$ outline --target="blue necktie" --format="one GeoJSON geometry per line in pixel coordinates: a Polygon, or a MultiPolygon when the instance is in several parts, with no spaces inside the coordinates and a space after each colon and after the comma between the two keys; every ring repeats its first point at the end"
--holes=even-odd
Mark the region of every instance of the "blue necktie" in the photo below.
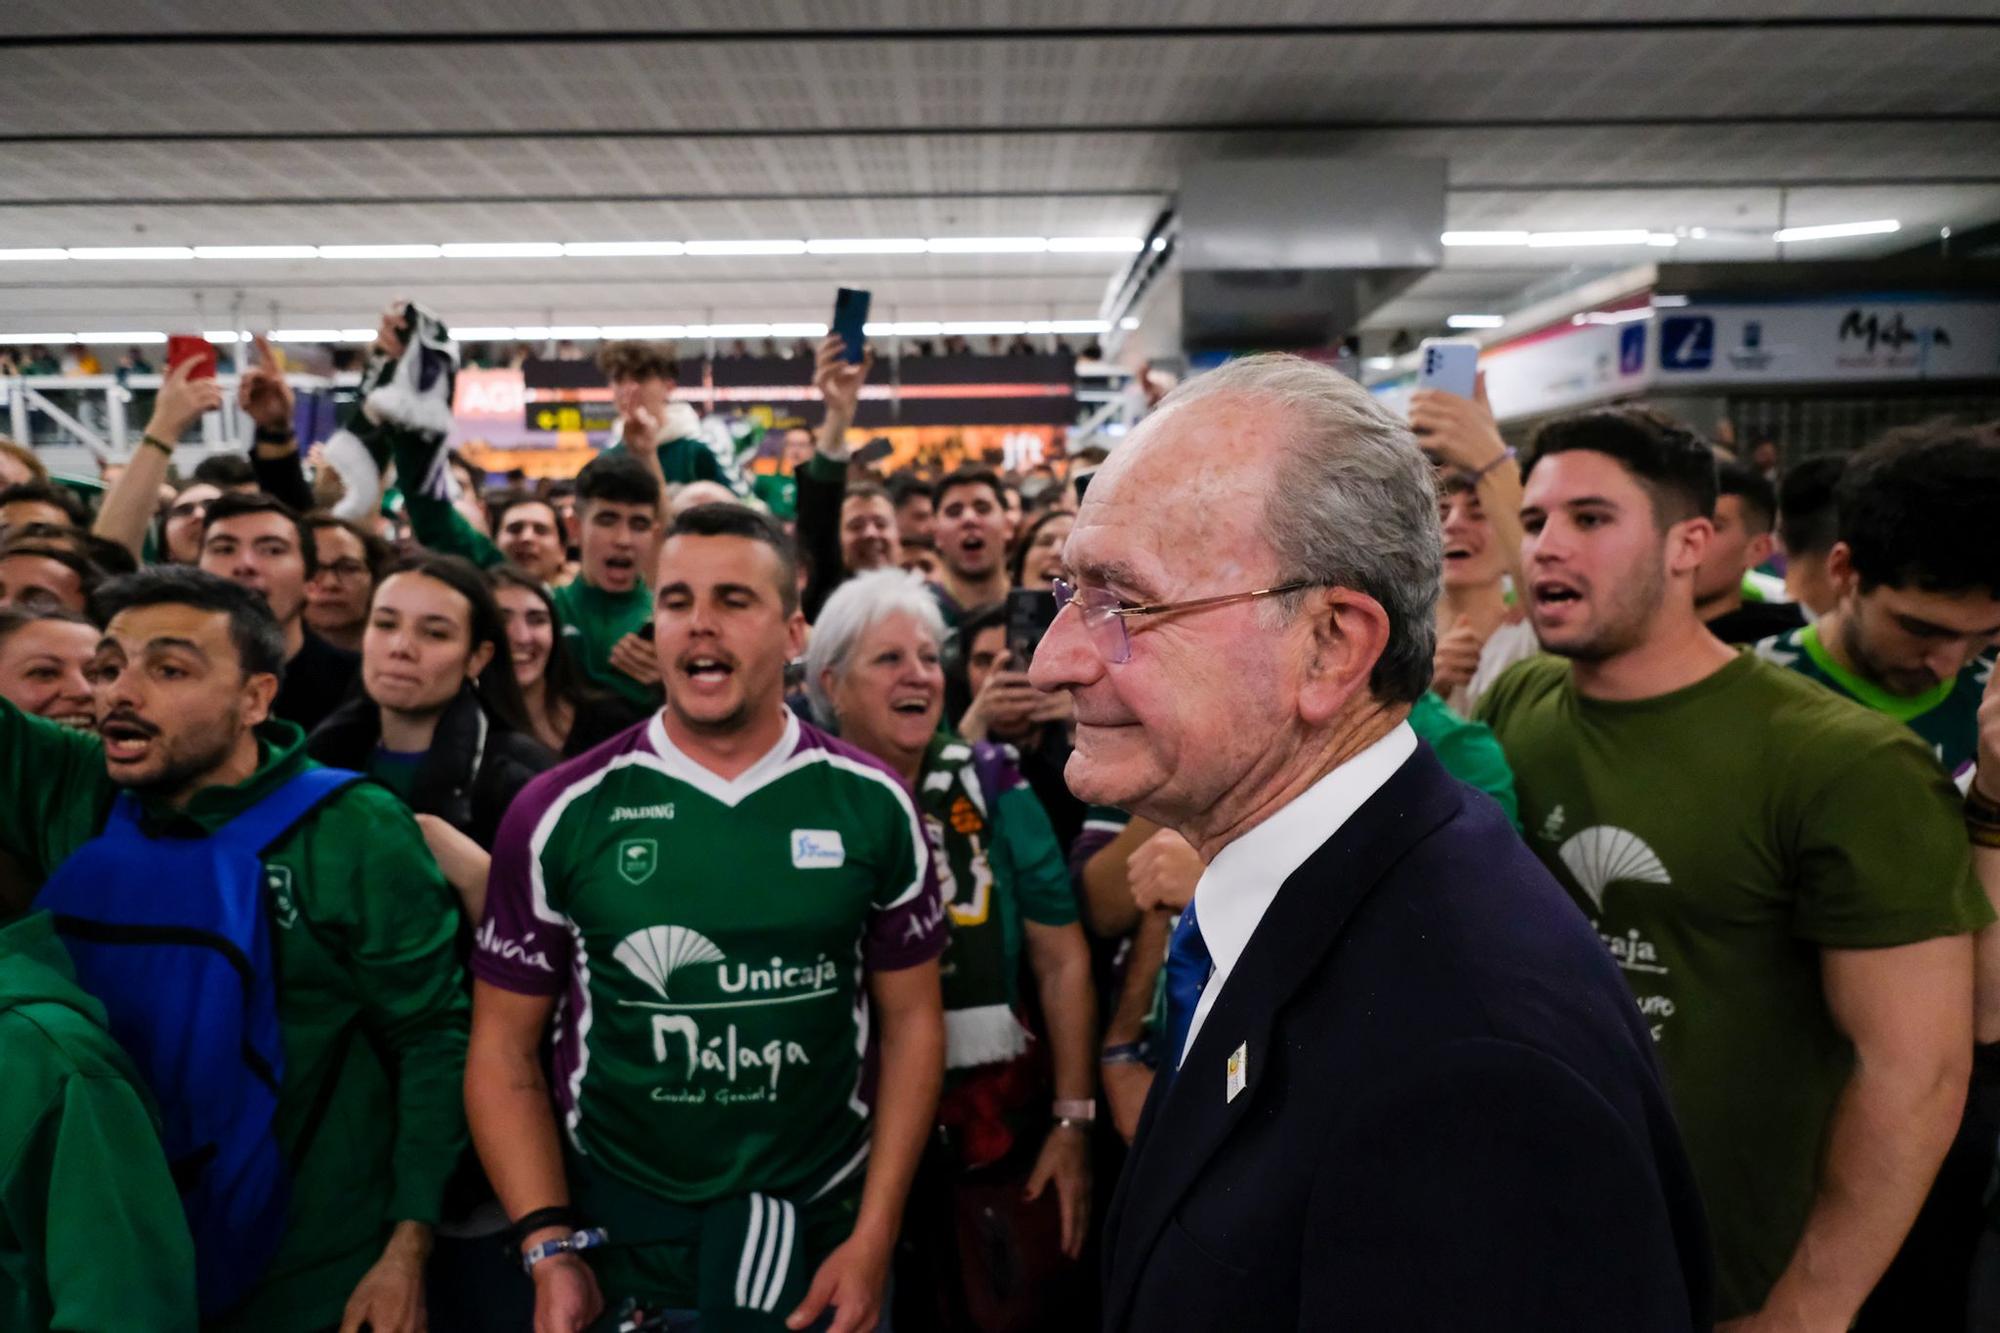
{"type": "Polygon", "coordinates": [[[1190,902],[1173,932],[1164,966],[1168,1041],[1160,1066],[1161,1072],[1171,1079],[1180,1061],[1196,1009],[1204,989],[1214,970],[1213,961],[1197,922],[1194,904],[1190,902]]]}

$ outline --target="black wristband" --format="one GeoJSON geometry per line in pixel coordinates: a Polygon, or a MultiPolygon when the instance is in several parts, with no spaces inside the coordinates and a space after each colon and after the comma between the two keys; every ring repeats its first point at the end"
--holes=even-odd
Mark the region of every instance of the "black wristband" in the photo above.
{"type": "Polygon", "coordinates": [[[261,426],[256,426],[254,434],[254,442],[261,445],[289,444],[296,441],[296,431],[288,425],[280,430],[273,431],[261,426]]]}
{"type": "Polygon", "coordinates": [[[569,1205],[557,1205],[533,1210],[513,1223],[510,1232],[513,1244],[517,1246],[529,1235],[538,1230],[550,1227],[559,1227],[570,1233],[578,1229],[577,1214],[569,1205]]]}

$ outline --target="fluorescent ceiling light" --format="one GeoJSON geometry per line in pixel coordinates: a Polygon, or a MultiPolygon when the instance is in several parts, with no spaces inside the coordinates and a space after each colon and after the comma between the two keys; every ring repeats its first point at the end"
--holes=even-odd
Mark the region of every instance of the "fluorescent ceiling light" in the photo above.
{"type": "Polygon", "coordinates": [[[976,336],[985,335],[1021,335],[1028,332],[1028,323],[1024,321],[1004,321],[950,321],[942,323],[940,327],[942,333],[948,335],[976,336]]]}
{"type": "Polygon", "coordinates": [[[825,323],[782,323],[771,325],[770,337],[803,338],[824,338],[830,330],[825,323]]]}
{"type": "Polygon", "coordinates": [[[680,241],[606,241],[566,243],[559,248],[566,257],[603,257],[678,256],[686,254],[686,246],[680,241]]]}
{"type": "Polygon", "coordinates": [[[514,339],[514,329],[510,326],[493,326],[491,327],[468,327],[452,328],[451,335],[455,340],[480,342],[487,341],[505,341],[514,339]]]}
{"type": "Polygon", "coordinates": [[[431,244],[344,244],[340,245],[322,245],[317,248],[318,258],[332,260],[391,260],[436,258],[441,257],[441,247],[431,244]]]}
{"type": "Polygon", "coordinates": [[[890,323],[868,323],[864,325],[864,336],[936,336],[942,332],[942,325],[934,321],[903,321],[890,323]]]}
{"type": "Polygon", "coordinates": [[[1900,222],[1892,219],[1784,228],[1774,232],[1772,240],[1785,243],[1893,233],[1900,230],[1900,222]]]}
{"type": "Polygon", "coordinates": [[[1670,233],[1653,233],[1647,237],[1647,244],[1652,247],[1665,248],[1671,248],[1677,246],[1680,238],[1670,233]]]}
{"type": "Polygon", "coordinates": [[[251,342],[249,335],[230,330],[203,331],[201,336],[209,342],[220,345],[233,345],[239,342],[251,342]]]}
{"type": "Polygon", "coordinates": [[[560,340],[594,340],[600,338],[601,329],[597,326],[552,326],[548,332],[548,337],[560,340]]]}
{"type": "Polygon", "coordinates": [[[801,240],[774,240],[759,240],[692,241],[686,244],[686,254],[693,256],[726,257],[731,256],[759,256],[798,255],[806,252],[805,242],[801,240]]]}
{"type": "Polygon", "coordinates": [[[117,246],[113,247],[70,247],[67,252],[71,259],[84,260],[191,260],[194,256],[193,248],[181,246],[117,246]]]}
{"type": "Polygon", "coordinates": [[[271,260],[312,259],[318,256],[317,248],[310,245],[220,245],[194,247],[194,257],[204,260],[271,260]]]}
{"type": "Polygon", "coordinates": [[[676,339],[688,336],[688,328],[678,325],[648,325],[644,326],[605,326],[600,329],[600,337],[611,340],[635,340],[676,339]]]}
{"type": "Polygon", "coordinates": [[[1642,229],[1619,229],[1613,230],[1547,232],[1534,232],[1529,235],[1527,244],[1533,248],[1633,245],[1650,244],[1653,233],[1642,229]]]}
{"type": "Polygon", "coordinates": [[[1650,319],[1654,316],[1650,305],[1614,311],[1593,311],[1580,313],[1572,317],[1572,323],[1580,325],[1614,325],[1650,319]]]}
{"type": "Polygon", "coordinates": [[[156,331],[124,331],[92,332],[77,332],[73,337],[74,342],[90,344],[159,344],[167,342],[167,334],[156,331]]]}
{"type": "Polygon", "coordinates": [[[1110,328],[1108,321],[1097,319],[1077,320],[1030,321],[1029,332],[1062,334],[1069,333],[1100,334],[1108,332],[1110,328]]]}
{"type": "Polygon", "coordinates": [[[1464,231],[1447,231],[1441,234],[1440,240],[1443,245],[1449,247],[1472,246],[1524,246],[1529,244],[1530,234],[1525,231],[1497,230],[1468,230],[1464,231]]]}
{"type": "Polygon", "coordinates": [[[512,329],[513,338],[524,341],[545,341],[551,336],[551,329],[546,326],[517,326],[512,329]]]}
{"type": "Polygon", "coordinates": [[[1496,314],[1471,314],[1453,314],[1447,317],[1445,322],[1448,327],[1456,329],[1477,329],[1496,328],[1505,324],[1505,316],[1496,314]]]}
{"type": "Polygon", "coordinates": [[[439,247],[444,258],[459,259],[551,258],[563,256],[564,248],[559,242],[499,242],[495,243],[459,242],[446,243],[439,247]]]}
{"type": "Polygon", "coordinates": [[[1141,322],[1139,318],[1134,316],[1126,316],[1120,320],[1119,327],[1125,331],[1132,331],[1139,328],[1141,322]]]}
{"type": "Polygon", "coordinates": [[[1655,294],[1651,297],[1650,304],[1656,308],[1677,308],[1686,306],[1690,303],[1689,296],[1682,294],[1675,294],[1665,295],[1655,294]]]}
{"type": "Polygon", "coordinates": [[[818,255],[879,254],[916,254],[925,252],[926,242],[921,238],[835,238],[808,240],[805,244],[806,253],[818,255]]]}
{"type": "Polygon", "coordinates": [[[379,330],[371,328],[341,329],[339,341],[351,343],[372,343],[378,336],[379,330]]]}
{"type": "Polygon", "coordinates": [[[68,251],[59,248],[32,247],[28,248],[10,248],[0,249],[0,261],[20,262],[33,261],[60,261],[69,259],[68,251]]]}
{"type": "Polygon", "coordinates": [[[1040,237],[933,237],[926,241],[926,249],[933,254],[969,254],[1042,253],[1049,248],[1048,238],[1040,237]]]}
{"type": "Polygon", "coordinates": [[[1047,248],[1050,253],[1136,253],[1144,247],[1144,239],[1134,237],[1055,237],[1048,240],[1047,248]]]}
{"type": "Polygon", "coordinates": [[[331,343],[343,341],[342,331],[334,328],[305,328],[301,329],[282,329],[273,331],[269,336],[272,341],[287,343],[331,343]]]}
{"type": "Polygon", "coordinates": [[[16,333],[0,334],[0,345],[40,345],[55,344],[68,345],[76,341],[75,335],[67,332],[54,332],[50,333],[16,333]]]}
{"type": "Polygon", "coordinates": [[[1151,243],[1151,249],[1156,252],[1164,251],[1167,246],[1167,239],[1164,237],[1155,237],[1151,243]]]}

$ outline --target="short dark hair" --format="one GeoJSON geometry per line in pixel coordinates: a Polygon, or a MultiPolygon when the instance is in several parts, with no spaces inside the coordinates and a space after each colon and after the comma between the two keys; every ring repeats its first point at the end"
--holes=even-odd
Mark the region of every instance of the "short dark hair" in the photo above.
{"type": "Polygon", "coordinates": [[[1524,479],[1542,459],[1563,452],[1586,451],[1604,454],[1622,465],[1648,494],[1657,524],[1662,528],[1694,517],[1712,518],[1717,500],[1717,463],[1711,447],[1694,432],[1659,410],[1641,406],[1616,406],[1565,414],[1546,422],[1535,432],[1523,472],[1524,479]]]}
{"type": "Polygon", "coordinates": [[[1011,586],[1020,587],[1025,575],[1025,558],[1039,531],[1057,518],[1074,517],[1067,510],[1051,509],[1041,512],[1031,519],[1020,533],[1008,558],[1011,586]]]}
{"type": "Polygon", "coordinates": [[[137,557],[123,545],[83,529],[36,522],[10,527],[6,535],[8,543],[30,543],[40,545],[55,545],[75,552],[99,567],[107,577],[134,572],[140,567],[137,557]]]}
{"type": "Polygon", "coordinates": [[[98,623],[106,625],[116,616],[129,610],[160,605],[183,605],[228,616],[231,638],[246,674],[270,674],[282,681],[287,658],[284,635],[262,595],[222,577],[185,565],[157,565],[111,580],[98,589],[92,600],[92,613],[98,623]]]}
{"type": "Polygon", "coordinates": [[[2000,543],[1993,540],[1995,515],[2000,513],[2000,426],[1939,423],[1896,431],[1852,456],[1836,487],[1839,539],[1847,545],[1863,592],[1882,585],[1951,593],[1979,590],[2000,599],[2000,543]]]}
{"type": "Polygon", "coordinates": [[[911,499],[919,496],[932,501],[934,494],[934,485],[911,473],[903,472],[891,477],[888,482],[887,493],[893,505],[899,509],[911,499]]]}
{"type": "MultiPolygon", "coordinates": [[[[387,571],[394,557],[394,550],[384,539],[353,521],[325,511],[313,511],[303,516],[307,528],[313,533],[328,529],[337,529],[345,532],[357,539],[363,547],[363,559],[368,568],[372,582],[379,582],[387,571]]],[[[316,567],[317,548],[315,541],[314,547],[316,567]]]]}
{"type": "Polygon", "coordinates": [[[51,482],[30,481],[17,484],[0,489],[0,507],[15,503],[31,502],[48,504],[61,509],[69,518],[73,526],[81,529],[88,524],[88,513],[84,502],[70,489],[51,482]]]}
{"type": "Polygon", "coordinates": [[[1762,473],[1732,457],[1718,457],[1717,464],[1718,499],[1723,496],[1737,496],[1742,503],[1746,528],[1760,535],[1771,530],[1775,522],[1777,510],[1776,489],[1762,473]]]}
{"type": "Polygon", "coordinates": [[[594,501],[602,501],[658,507],[661,500],[661,484],[653,472],[628,451],[602,453],[583,468],[576,477],[576,495],[579,507],[594,501]]]}
{"type": "Polygon", "coordinates": [[[1848,460],[1844,454],[1820,454],[1802,460],[1784,471],[1778,489],[1778,534],[1787,556],[1826,554],[1839,538],[1835,492],[1848,460]]]}
{"type": "Polygon", "coordinates": [[[498,537],[507,515],[511,510],[528,505],[539,505],[549,510],[553,519],[558,541],[566,544],[567,538],[560,511],[552,500],[532,491],[516,488],[502,493],[488,503],[492,535],[498,537]]]}
{"type": "Polygon", "coordinates": [[[279,499],[261,492],[246,493],[225,491],[208,505],[204,518],[203,539],[218,522],[249,514],[270,513],[279,515],[289,521],[294,528],[307,580],[315,575],[318,567],[316,546],[303,516],[279,499]]]}
{"type": "Polygon", "coordinates": [[[666,540],[679,536],[715,537],[720,536],[740,537],[768,545],[778,557],[781,605],[788,615],[798,607],[797,563],[792,542],[773,520],[763,513],[735,502],[718,502],[693,506],[675,517],[666,530],[666,540]]]}
{"type": "Polygon", "coordinates": [[[256,485],[255,471],[248,458],[241,454],[225,452],[211,454],[200,461],[193,471],[192,481],[210,484],[225,492],[237,488],[256,485]]]}
{"type": "Polygon", "coordinates": [[[103,568],[89,559],[76,548],[56,541],[12,538],[0,543],[0,560],[21,556],[44,558],[64,566],[76,575],[86,604],[108,576],[103,568]]]}
{"type": "Polygon", "coordinates": [[[843,506],[849,501],[860,499],[871,500],[878,499],[889,500],[893,506],[895,502],[891,491],[878,484],[870,482],[848,484],[842,497],[843,506]]]}
{"type": "Polygon", "coordinates": [[[1005,506],[1002,496],[1004,485],[999,475],[990,468],[977,464],[964,464],[940,478],[934,486],[932,496],[934,506],[941,508],[944,497],[951,489],[968,486],[984,486],[992,492],[996,504],[1005,506]]]}

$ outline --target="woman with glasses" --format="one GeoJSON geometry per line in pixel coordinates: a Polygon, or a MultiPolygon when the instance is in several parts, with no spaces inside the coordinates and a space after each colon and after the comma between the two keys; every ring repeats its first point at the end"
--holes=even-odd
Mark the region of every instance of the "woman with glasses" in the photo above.
{"type": "Polygon", "coordinates": [[[311,514],[305,520],[316,546],[317,569],[307,584],[304,617],[307,627],[325,641],[348,652],[360,652],[374,587],[391,561],[389,545],[350,521],[327,514],[311,514]]]}
{"type": "MultiPolygon", "coordinates": [[[[1055,1186],[1062,1254],[1079,1255],[1090,1217],[1090,1132],[1094,1116],[1096,1007],[1088,952],[1063,854],[1045,813],[1001,746],[969,742],[939,727],[945,685],[939,650],[945,629],[935,601],[920,582],[899,570],[857,575],[837,589],[821,610],[806,656],[806,679],[816,717],[900,774],[916,794],[953,926],[943,965],[948,1077],[938,1116],[942,1132],[919,1177],[905,1234],[943,1248],[925,1268],[949,1311],[966,1297],[956,1284],[962,1265],[949,1240],[951,1199],[957,1190],[1012,1180],[1033,1201],[1055,1186]],[[1033,979],[1047,1038],[1044,1058],[1023,1020],[1022,965],[1033,979]],[[1052,1095],[1044,1082],[1044,1061],[1052,1070],[1052,1095]]],[[[932,1310],[922,1326],[959,1326],[932,1310]]],[[[967,1261],[963,1278],[976,1284],[983,1266],[967,1261]]],[[[1031,1246],[1031,1227],[1010,1238],[1031,1246]]]]}

